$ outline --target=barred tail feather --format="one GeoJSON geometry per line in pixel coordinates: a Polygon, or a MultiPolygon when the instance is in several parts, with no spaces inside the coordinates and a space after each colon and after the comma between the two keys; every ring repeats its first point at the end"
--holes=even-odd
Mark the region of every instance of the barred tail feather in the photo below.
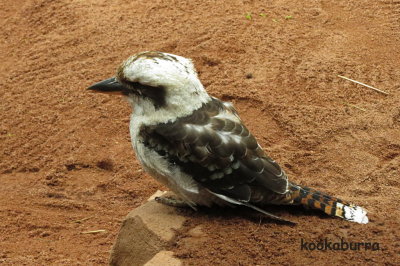
{"type": "Polygon", "coordinates": [[[297,204],[316,209],[324,211],[327,215],[336,216],[342,218],[346,220],[363,224],[367,224],[368,222],[367,211],[361,207],[350,203],[316,190],[306,187],[294,184],[291,184],[290,189],[292,192],[293,198],[293,204],[297,204]]]}

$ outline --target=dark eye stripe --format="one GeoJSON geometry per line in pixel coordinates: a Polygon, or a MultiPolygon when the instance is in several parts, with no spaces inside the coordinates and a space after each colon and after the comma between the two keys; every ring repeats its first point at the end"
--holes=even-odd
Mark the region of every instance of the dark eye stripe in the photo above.
{"type": "Polygon", "coordinates": [[[127,82],[130,86],[132,89],[131,93],[135,93],[140,95],[143,97],[150,99],[154,104],[156,108],[160,108],[166,105],[166,90],[164,87],[160,86],[156,87],[147,85],[144,85],[138,82],[127,82]]]}

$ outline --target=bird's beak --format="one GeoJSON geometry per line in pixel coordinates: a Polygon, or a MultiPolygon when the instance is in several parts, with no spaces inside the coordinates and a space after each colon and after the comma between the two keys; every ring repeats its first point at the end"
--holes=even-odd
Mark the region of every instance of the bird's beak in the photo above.
{"type": "Polygon", "coordinates": [[[112,94],[122,94],[127,91],[127,88],[117,81],[115,77],[113,77],[99,82],[87,88],[87,89],[92,91],[95,92],[105,93],[112,94]]]}

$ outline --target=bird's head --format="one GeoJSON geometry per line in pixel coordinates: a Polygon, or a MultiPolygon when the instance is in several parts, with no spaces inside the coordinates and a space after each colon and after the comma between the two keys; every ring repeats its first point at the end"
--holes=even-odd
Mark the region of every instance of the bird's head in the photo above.
{"type": "Polygon", "coordinates": [[[208,101],[209,97],[197,76],[197,73],[190,59],[175,55],[161,52],[150,51],[136,54],[130,57],[119,66],[117,70],[116,76],[97,83],[87,89],[97,92],[122,94],[128,96],[132,103],[138,105],[153,105],[155,109],[166,109],[190,103],[192,101],[200,102],[202,103],[208,101]]]}

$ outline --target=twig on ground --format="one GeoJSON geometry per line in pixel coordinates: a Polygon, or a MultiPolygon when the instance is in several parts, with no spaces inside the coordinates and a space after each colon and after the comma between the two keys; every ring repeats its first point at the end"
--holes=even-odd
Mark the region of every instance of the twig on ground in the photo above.
{"type": "Polygon", "coordinates": [[[350,81],[361,85],[367,87],[383,94],[388,95],[390,94],[384,91],[371,86],[355,80],[348,78],[344,76],[338,75],[338,77],[345,79],[350,81]]]}
{"type": "Polygon", "coordinates": [[[102,229],[100,230],[95,230],[82,232],[82,234],[93,234],[105,232],[107,231],[102,229]]]}

